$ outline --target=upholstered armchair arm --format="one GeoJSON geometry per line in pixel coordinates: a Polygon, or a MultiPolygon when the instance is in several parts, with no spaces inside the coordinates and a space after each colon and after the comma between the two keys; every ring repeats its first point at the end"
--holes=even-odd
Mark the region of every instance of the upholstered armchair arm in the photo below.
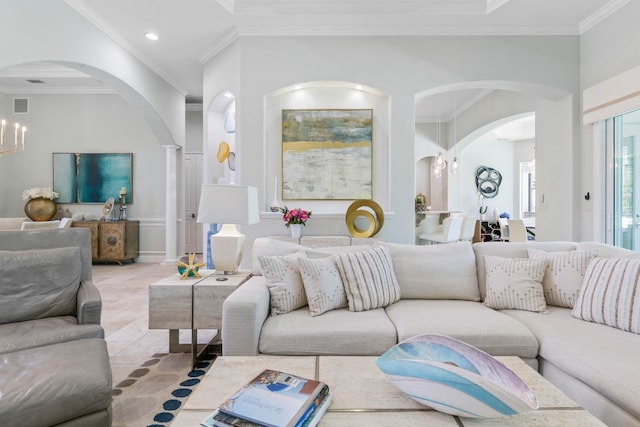
{"type": "Polygon", "coordinates": [[[91,281],[85,281],[81,281],[77,296],[77,312],[78,324],[100,324],[102,304],[101,297],[97,288],[91,281]]]}
{"type": "Polygon", "coordinates": [[[269,313],[269,293],[265,279],[261,276],[254,276],[233,292],[223,303],[222,326],[223,355],[234,355],[253,356],[259,354],[259,340],[262,326],[269,313]]]}

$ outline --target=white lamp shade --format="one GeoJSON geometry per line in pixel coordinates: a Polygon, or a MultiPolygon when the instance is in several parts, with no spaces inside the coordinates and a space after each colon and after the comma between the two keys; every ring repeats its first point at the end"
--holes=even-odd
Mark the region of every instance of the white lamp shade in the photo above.
{"type": "Polygon", "coordinates": [[[203,184],[201,189],[201,193],[197,219],[197,223],[224,224],[254,224],[260,221],[257,189],[251,186],[231,185],[203,184]]]}

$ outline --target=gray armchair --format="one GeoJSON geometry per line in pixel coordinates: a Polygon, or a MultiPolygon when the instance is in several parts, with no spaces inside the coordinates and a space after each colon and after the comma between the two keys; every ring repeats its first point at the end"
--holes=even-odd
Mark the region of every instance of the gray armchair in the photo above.
{"type": "Polygon", "coordinates": [[[3,426],[39,426],[62,425],[111,426],[111,373],[108,354],[100,319],[102,305],[99,291],[92,282],[90,230],[70,229],[19,231],[0,231],[0,349],[0,419],[3,426]]]}

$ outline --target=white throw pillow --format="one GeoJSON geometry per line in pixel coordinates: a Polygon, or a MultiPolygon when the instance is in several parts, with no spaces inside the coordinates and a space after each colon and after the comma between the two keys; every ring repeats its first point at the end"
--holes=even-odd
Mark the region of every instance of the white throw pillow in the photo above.
{"type": "Polygon", "coordinates": [[[512,258],[505,258],[493,256],[485,256],[486,274],[486,297],[483,304],[494,309],[517,309],[537,312],[546,311],[546,303],[544,298],[542,282],[546,266],[546,259],[512,258]]]}
{"type": "Polygon", "coordinates": [[[298,267],[297,260],[305,255],[303,251],[292,255],[267,257],[265,256],[258,256],[257,258],[262,274],[266,279],[270,294],[270,299],[271,315],[283,314],[305,306],[307,301],[301,276],[298,267]]]}
{"type": "Polygon", "coordinates": [[[584,282],[575,305],[572,311],[572,316],[582,320],[607,325],[621,330],[640,334],[640,259],[620,258],[603,258],[597,257],[592,260],[585,273],[584,282]]]}
{"type": "Polygon", "coordinates": [[[285,240],[279,240],[274,238],[263,237],[254,239],[252,247],[252,275],[262,275],[260,264],[257,257],[264,256],[266,257],[271,256],[281,256],[290,255],[299,252],[305,248],[297,243],[285,240]]]}
{"type": "Polygon", "coordinates": [[[528,256],[535,259],[539,258],[548,260],[543,282],[544,296],[547,304],[555,306],[573,308],[583,281],[584,275],[591,259],[597,255],[597,251],[576,251],[547,252],[532,248],[528,248],[528,256]]]}
{"type": "Polygon", "coordinates": [[[347,300],[342,280],[335,262],[336,257],[323,258],[317,259],[310,259],[301,257],[297,259],[298,267],[302,278],[311,316],[316,316],[331,310],[338,308],[343,308],[347,306],[347,300]]]}
{"type": "Polygon", "coordinates": [[[376,247],[367,251],[347,253],[338,255],[336,263],[344,285],[350,311],[363,311],[386,306],[400,300],[400,288],[397,281],[389,252],[385,247],[376,247]]]}

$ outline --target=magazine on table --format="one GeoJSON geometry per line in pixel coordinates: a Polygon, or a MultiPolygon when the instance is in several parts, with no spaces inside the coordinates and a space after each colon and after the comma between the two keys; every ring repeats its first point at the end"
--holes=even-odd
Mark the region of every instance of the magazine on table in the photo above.
{"type": "MultiPolygon", "coordinates": [[[[261,425],[240,418],[227,415],[220,412],[216,409],[211,415],[201,422],[201,427],[265,427],[261,425]]],[[[332,395],[329,391],[322,400],[311,412],[308,418],[300,424],[300,427],[316,427],[332,402],[332,395]]]]}
{"type": "Polygon", "coordinates": [[[215,425],[223,426],[246,427],[262,426],[267,427],[302,427],[307,420],[312,418],[318,406],[323,403],[329,391],[328,385],[318,381],[270,369],[266,369],[235,393],[220,406],[215,413],[210,416],[215,425]]]}

